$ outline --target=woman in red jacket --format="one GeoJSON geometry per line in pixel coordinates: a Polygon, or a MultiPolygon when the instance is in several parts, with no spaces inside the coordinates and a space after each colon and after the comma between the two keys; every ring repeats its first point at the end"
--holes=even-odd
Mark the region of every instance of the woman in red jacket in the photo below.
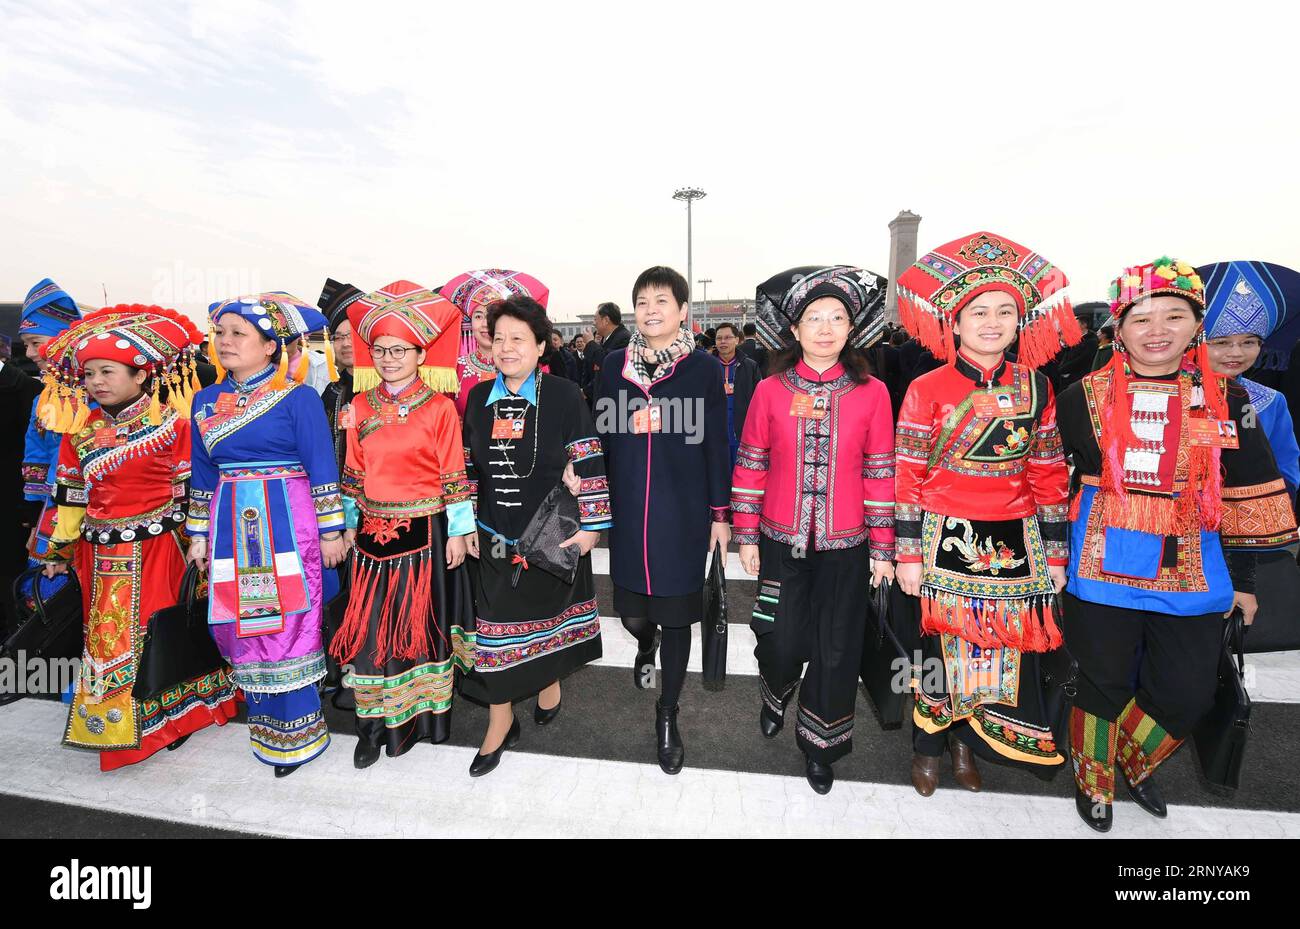
{"type": "Polygon", "coordinates": [[[973,753],[1047,770],[1063,763],[1042,705],[1035,655],[1061,645],[1053,599],[1065,584],[1067,475],[1050,382],[1032,369],[1082,337],[1065,292],[1066,276],[1039,255],[1001,236],[978,232],[930,252],[898,278],[901,322],[939,359],[950,362],[912,381],[900,410],[897,441],[897,578],[902,592],[920,598],[924,664],[915,686],[913,786],[923,796],[934,794],[944,743],[950,748],[957,783],[974,792],[982,786],[973,753]],[[1021,364],[1008,360],[1005,354],[1018,335],[1021,364]]]}
{"type": "Polygon", "coordinates": [[[783,726],[785,708],[808,662],[799,697],[796,740],[805,755],[808,782],[821,795],[833,787],[832,763],[849,752],[863,639],[868,571],[873,585],[893,576],[893,424],[887,388],[871,375],[860,349],[881,338],[885,280],[860,269],[837,266],[792,269],[758,287],[759,324],[768,340],[789,342],[786,352],[773,360],[772,375],[758,384],[747,415],[733,476],[732,505],[735,536],[746,572],[761,577],[751,625],[756,634],[761,693],[760,728],[766,738],[775,738],[783,726]]]}

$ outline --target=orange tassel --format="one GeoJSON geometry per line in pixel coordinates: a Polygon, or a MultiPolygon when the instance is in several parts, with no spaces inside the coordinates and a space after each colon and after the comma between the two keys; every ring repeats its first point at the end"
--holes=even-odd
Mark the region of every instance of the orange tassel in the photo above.
{"type": "Polygon", "coordinates": [[[332,342],[327,332],[325,342],[325,348],[324,352],[327,368],[327,373],[331,383],[339,381],[339,373],[336,365],[335,354],[332,346],[332,342]]]}
{"type": "Polygon", "coordinates": [[[296,383],[301,384],[305,382],[310,369],[310,364],[308,354],[308,350],[304,343],[298,363],[295,367],[293,378],[296,383]]]}
{"type": "Polygon", "coordinates": [[[281,390],[288,387],[288,368],[287,353],[284,347],[283,341],[280,342],[280,355],[276,373],[271,380],[269,385],[272,390],[281,390]]]}
{"type": "Polygon", "coordinates": [[[226,372],[219,359],[215,344],[216,337],[214,327],[210,327],[208,338],[208,347],[207,354],[209,364],[213,366],[217,373],[217,383],[224,382],[226,376],[226,372]]]}
{"type": "Polygon", "coordinates": [[[152,396],[148,409],[148,419],[151,425],[158,426],[162,423],[160,401],[160,387],[161,375],[155,374],[153,378],[152,396]]]}

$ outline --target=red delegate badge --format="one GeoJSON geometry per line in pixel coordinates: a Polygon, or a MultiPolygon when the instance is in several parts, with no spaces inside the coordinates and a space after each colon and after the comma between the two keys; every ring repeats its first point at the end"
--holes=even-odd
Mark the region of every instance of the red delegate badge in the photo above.
{"type": "Polygon", "coordinates": [[[1236,422],[1232,420],[1200,419],[1190,419],[1189,424],[1189,437],[1193,445],[1235,449],[1240,448],[1236,422]]]}
{"type": "Polygon", "coordinates": [[[820,420],[828,416],[828,398],[824,396],[815,397],[807,394],[797,393],[792,396],[790,415],[802,418],[820,420]]]}

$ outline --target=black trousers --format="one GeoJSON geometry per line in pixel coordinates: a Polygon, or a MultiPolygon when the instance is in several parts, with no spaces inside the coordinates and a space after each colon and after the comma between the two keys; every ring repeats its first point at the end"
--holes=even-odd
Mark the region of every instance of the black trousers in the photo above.
{"type": "Polygon", "coordinates": [[[755,653],[759,665],[760,689],[765,703],[782,711],[797,685],[799,689],[796,741],[807,757],[827,765],[850,752],[870,580],[869,552],[866,544],[845,550],[803,551],[798,558],[790,546],[762,537],[760,541],[760,592],[751,626],[757,637],[755,653]],[[799,686],[804,664],[809,665],[799,686]]]}
{"type": "Polygon", "coordinates": [[[1064,593],[1064,643],[1079,665],[1080,677],[1075,706],[1103,720],[1114,722],[1131,699],[1175,739],[1186,739],[1212,705],[1217,684],[1217,668],[1224,627],[1223,615],[1214,613],[1192,616],[1172,616],[1087,602],[1064,593]],[[1136,689],[1133,677],[1135,662],[1138,669],[1136,689]]]}

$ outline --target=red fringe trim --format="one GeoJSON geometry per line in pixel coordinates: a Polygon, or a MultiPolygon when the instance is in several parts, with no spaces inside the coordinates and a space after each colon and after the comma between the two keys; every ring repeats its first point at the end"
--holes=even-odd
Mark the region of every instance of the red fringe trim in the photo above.
{"type": "MultiPolygon", "coordinates": [[[[364,646],[370,622],[377,621],[375,653],[371,656],[377,666],[393,659],[415,660],[432,654],[429,632],[429,618],[432,612],[432,581],[435,568],[431,553],[427,550],[408,563],[411,579],[406,595],[397,603],[398,584],[393,582],[394,569],[362,556],[354,561],[353,587],[343,622],[331,641],[330,653],[341,663],[351,662],[364,646]],[[380,578],[386,572],[390,577],[382,603],[376,607],[376,589],[380,578]]],[[[439,632],[446,645],[446,638],[439,632]]]]}
{"type": "Polygon", "coordinates": [[[1032,599],[987,601],[977,608],[970,598],[949,593],[923,589],[921,597],[922,632],[933,635],[944,634],[954,635],[983,648],[1015,648],[1025,652],[1046,652],[1060,647],[1063,638],[1056,620],[1052,597],[1043,597],[1036,606],[1032,599]]]}

